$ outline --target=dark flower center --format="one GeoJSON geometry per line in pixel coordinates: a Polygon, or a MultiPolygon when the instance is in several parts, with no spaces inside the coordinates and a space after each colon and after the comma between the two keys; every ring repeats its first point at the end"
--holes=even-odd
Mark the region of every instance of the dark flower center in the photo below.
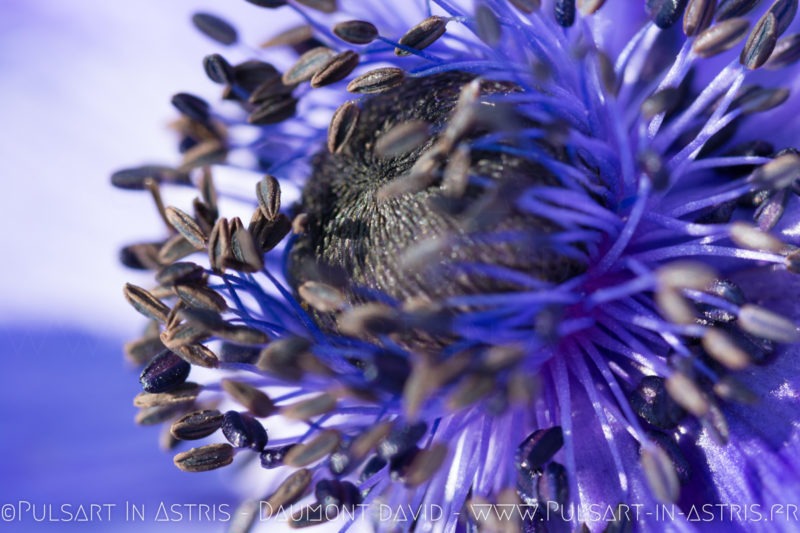
{"type": "MultiPolygon", "coordinates": [[[[520,89],[512,83],[481,80],[479,99],[468,110],[458,102],[463,89],[476,78],[464,72],[452,72],[408,79],[392,90],[361,100],[356,124],[345,150],[319,152],[313,164],[313,173],[304,191],[301,210],[308,215],[306,230],[291,250],[289,272],[295,288],[307,281],[324,281],[342,289],[352,304],[373,299],[375,290],[399,302],[418,297],[433,301],[464,294],[505,292],[518,288],[511,279],[479,267],[488,266],[523,272],[545,282],[561,282],[585,270],[583,264],[560,253],[547,239],[560,229],[552,221],[519,211],[514,204],[519,192],[536,185],[558,186],[559,181],[553,174],[524,156],[513,131],[526,125],[506,113],[501,98],[520,89]],[[418,144],[402,153],[385,154],[419,131],[408,124],[429,125],[418,144]],[[463,187],[455,195],[449,182],[459,172],[456,161],[461,151],[463,187]],[[470,122],[471,126],[456,142],[451,142],[455,122],[470,122]],[[492,143],[476,143],[491,133],[492,143]],[[398,126],[412,133],[397,136],[398,126]]],[[[543,142],[540,146],[559,158],[559,147],[543,142]]]]}

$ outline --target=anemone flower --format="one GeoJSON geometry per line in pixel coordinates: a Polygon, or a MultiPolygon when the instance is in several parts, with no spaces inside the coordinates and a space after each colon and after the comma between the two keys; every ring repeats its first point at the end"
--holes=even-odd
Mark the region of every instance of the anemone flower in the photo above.
{"type": "Polygon", "coordinates": [[[529,531],[796,530],[800,490],[797,425],[798,214],[797,97],[800,34],[788,34],[798,1],[713,0],[504,0],[390,2],[374,0],[250,0],[253,21],[268,23],[284,12],[302,22],[250,48],[224,13],[195,13],[196,29],[228,50],[205,57],[205,73],[224,88],[219,106],[185,91],[173,95],[181,161],[176,165],[148,165],[120,170],[111,177],[116,187],[148,190],[167,229],[165,236],[125,247],[120,255],[126,266],[158,272],[150,289],[128,283],[124,296],[150,323],[143,337],[127,345],[128,357],[141,364],[140,423],[168,422],[177,468],[194,473],[226,467],[247,499],[231,523],[233,531],[334,522],[335,528],[385,531],[529,531]],[[161,196],[189,188],[193,193],[168,207],[161,196]]]}

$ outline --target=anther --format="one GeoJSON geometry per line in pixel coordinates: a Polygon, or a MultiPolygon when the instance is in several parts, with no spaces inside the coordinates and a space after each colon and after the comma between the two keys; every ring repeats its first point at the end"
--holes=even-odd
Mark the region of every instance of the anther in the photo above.
{"type": "Polygon", "coordinates": [[[241,448],[250,448],[260,452],[266,445],[268,441],[267,433],[261,423],[251,416],[245,413],[240,413],[236,411],[229,411],[224,414],[223,421],[221,425],[222,431],[226,438],[234,447],[241,448]]]}
{"type": "Polygon", "coordinates": [[[190,372],[190,365],[182,359],[170,351],[166,350],[155,357],[143,370],[140,376],[140,382],[145,392],[156,393],[166,392],[176,388],[185,382],[190,372]]]}
{"type": "Polygon", "coordinates": [[[234,450],[229,444],[213,444],[191,449],[191,450],[177,454],[174,459],[175,465],[180,469],[187,472],[203,472],[220,468],[231,464],[233,460],[234,450]]]}

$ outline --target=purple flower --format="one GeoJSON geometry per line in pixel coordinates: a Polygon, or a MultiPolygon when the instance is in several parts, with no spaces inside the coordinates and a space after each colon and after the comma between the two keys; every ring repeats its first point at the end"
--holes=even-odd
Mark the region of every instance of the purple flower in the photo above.
{"type": "Polygon", "coordinates": [[[129,246],[120,255],[129,267],[156,270],[157,288],[126,285],[125,296],[152,323],[144,337],[127,346],[129,356],[142,364],[141,422],[169,422],[176,447],[184,440],[202,440],[174,456],[177,467],[194,473],[240,463],[250,492],[236,527],[243,531],[283,507],[295,527],[337,519],[337,525],[381,530],[606,531],[716,530],[794,530],[798,511],[796,343],[800,153],[794,148],[800,37],[789,33],[797,1],[646,1],[644,10],[621,0],[602,1],[446,0],[391,6],[379,1],[252,1],[254,18],[292,9],[303,23],[253,50],[242,43],[235,26],[215,14],[197,13],[194,26],[230,51],[205,57],[204,71],[225,90],[219,106],[186,92],[174,95],[182,159],[177,166],[151,165],[122,170],[111,178],[117,187],[149,190],[170,233],[163,239],[129,246]],[[194,187],[195,201],[166,208],[161,191],[194,187]]]}

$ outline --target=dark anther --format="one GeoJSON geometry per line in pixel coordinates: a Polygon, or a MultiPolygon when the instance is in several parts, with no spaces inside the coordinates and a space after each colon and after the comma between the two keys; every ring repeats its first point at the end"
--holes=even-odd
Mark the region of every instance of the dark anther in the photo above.
{"type": "MultiPolygon", "coordinates": [[[[736,306],[742,306],[745,302],[745,298],[743,293],[739,287],[731,281],[723,280],[716,280],[709,289],[712,294],[726,300],[736,306]]],[[[726,323],[735,320],[736,316],[734,313],[726,309],[704,304],[698,304],[698,308],[709,321],[717,323],[726,323]]]]}
{"type": "Polygon", "coordinates": [[[734,342],[749,355],[752,362],[758,365],[765,365],[772,361],[775,348],[773,341],[766,339],[760,338],[742,331],[737,327],[735,327],[735,322],[728,327],[723,328],[726,333],[731,336],[734,342]]]}
{"type": "Polygon", "coordinates": [[[209,78],[216,83],[229,85],[233,83],[234,72],[233,68],[224,57],[219,54],[213,54],[205,57],[203,60],[204,71],[209,78]]]}
{"type": "Polygon", "coordinates": [[[263,468],[268,469],[276,468],[284,465],[283,459],[286,454],[295,444],[290,444],[284,446],[269,448],[263,450],[260,455],[261,464],[263,468]]]}
{"type": "Polygon", "coordinates": [[[364,378],[368,384],[389,392],[398,394],[402,392],[404,386],[411,372],[411,367],[407,359],[403,357],[386,353],[388,354],[381,354],[369,361],[362,361],[357,366],[362,369],[364,378]]]}
{"type": "Polygon", "coordinates": [[[245,0],[248,2],[255,5],[260,7],[271,8],[275,8],[280,7],[286,5],[286,0],[245,0]]]}
{"type": "Polygon", "coordinates": [[[377,455],[373,455],[366,463],[359,477],[359,482],[363,483],[385,468],[388,463],[387,460],[377,455]]]}
{"type": "MultiPolygon", "coordinates": [[[[260,86],[269,80],[280,79],[281,74],[272,64],[256,60],[249,60],[233,67],[233,84],[245,92],[248,96],[260,86]]],[[[247,100],[246,96],[243,100],[247,100]]]]}
{"type": "Polygon", "coordinates": [[[669,184],[669,172],[660,155],[653,150],[647,149],[638,154],[639,162],[643,170],[650,179],[655,190],[664,190],[669,184]]]}
{"type": "Polygon", "coordinates": [[[144,391],[152,393],[166,392],[180,385],[185,382],[190,372],[191,365],[169,350],[164,350],[150,361],[150,363],[145,367],[140,376],[140,382],[144,391]]]}
{"type": "Polygon", "coordinates": [[[178,145],[178,149],[179,153],[184,154],[199,144],[198,140],[192,137],[187,136],[181,138],[178,145]]]}
{"type": "Polygon", "coordinates": [[[427,425],[422,421],[412,425],[401,425],[393,428],[390,434],[378,444],[377,451],[379,456],[388,460],[405,452],[417,444],[427,431],[427,425]]]}
{"type": "Polygon", "coordinates": [[[756,6],[761,0],[721,0],[717,7],[715,16],[718,22],[735,17],[740,17],[746,14],[756,6]]]}
{"type": "Polygon", "coordinates": [[[230,45],[235,44],[238,40],[238,34],[234,26],[218,16],[207,13],[197,13],[192,16],[192,22],[199,31],[211,39],[223,45],[230,45]]]}
{"type": "Polygon", "coordinates": [[[265,253],[271,250],[281,242],[291,229],[291,222],[287,216],[282,213],[272,220],[266,219],[260,209],[255,212],[247,229],[252,235],[257,246],[265,253]]]}
{"type": "Polygon", "coordinates": [[[566,504],[569,496],[569,486],[567,472],[564,466],[556,462],[549,462],[537,482],[537,498],[540,505],[557,508],[566,504]]]}
{"type": "Polygon", "coordinates": [[[362,494],[354,484],[348,481],[342,481],[340,492],[342,495],[342,505],[349,508],[361,503],[363,501],[362,494]]]}
{"type": "Polygon", "coordinates": [[[646,0],[646,8],[654,23],[659,27],[665,29],[670,27],[682,17],[684,8],[687,0],[646,0]]]}
{"type": "Polygon", "coordinates": [[[147,187],[147,180],[151,180],[157,183],[173,183],[185,185],[190,185],[191,182],[187,174],[174,168],[161,165],[144,165],[142,166],[122,169],[114,172],[111,176],[111,182],[114,187],[127,190],[145,190],[147,187]]]}
{"type": "Polygon", "coordinates": [[[670,429],[676,426],[685,415],[684,411],[669,395],[666,391],[663,378],[656,376],[647,376],[641,380],[635,391],[629,395],[631,405],[640,417],[655,427],[662,429],[670,429]]]}
{"type": "Polygon", "coordinates": [[[319,502],[325,506],[330,505],[337,507],[341,504],[341,495],[340,493],[341,485],[337,480],[323,479],[318,482],[315,487],[315,496],[319,502]]]}
{"type": "Polygon", "coordinates": [[[228,441],[235,447],[240,448],[250,448],[260,452],[266,445],[268,440],[266,431],[259,421],[247,414],[234,411],[229,411],[225,413],[222,428],[223,433],[228,441]]]}
{"type": "Polygon", "coordinates": [[[575,0],[556,0],[554,4],[554,12],[555,18],[558,24],[563,27],[569,27],[574,24],[576,15],[576,7],[575,0]]]}
{"type": "Polygon", "coordinates": [[[531,505],[538,504],[537,495],[537,485],[542,473],[531,471],[519,471],[517,478],[517,492],[523,503],[531,505]]]}
{"type": "Polygon", "coordinates": [[[373,24],[367,21],[357,20],[351,20],[336,24],[333,29],[334,34],[345,41],[354,44],[367,44],[373,41],[378,35],[378,30],[373,24]]]}
{"type": "Polygon", "coordinates": [[[171,102],[174,107],[182,114],[191,119],[201,123],[206,123],[209,118],[209,111],[210,107],[208,103],[200,97],[187,93],[177,93],[172,97],[171,102]]]}
{"type": "Polygon", "coordinates": [[[121,264],[128,268],[139,270],[152,270],[157,268],[161,265],[158,256],[158,251],[163,243],[139,243],[125,246],[119,250],[118,258],[121,264]]]}
{"type": "MultiPolygon", "coordinates": [[[[724,154],[726,157],[770,157],[774,152],[774,146],[766,141],[756,140],[743,143],[735,146],[724,154]]],[[[750,173],[758,165],[738,165],[720,169],[723,174],[732,178],[740,178],[750,173]]]]}
{"type": "Polygon", "coordinates": [[[562,427],[555,426],[547,429],[537,430],[530,434],[520,445],[517,450],[515,460],[515,464],[518,470],[524,473],[528,473],[539,470],[553,457],[564,444],[562,427]]]}
{"type": "Polygon", "coordinates": [[[339,508],[345,507],[349,508],[362,502],[361,494],[356,486],[349,482],[330,479],[323,479],[316,484],[314,492],[317,500],[324,507],[331,506],[339,508]]]}
{"type": "MultiPolygon", "coordinates": [[[[398,42],[402,45],[411,48],[421,50],[428,47],[446,32],[447,19],[439,16],[430,16],[413,27],[400,38],[398,42]]],[[[410,52],[396,47],[395,54],[401,56],[409,55],[410,52]]]]}
{"type": "Polygon", "coordinates": [[[400,453],[392,457],[389,461],[389,466],[390,476],[393,481],[401,482],[405,482],[407,477],[409,468],[420,450],[416,445],[406,449],[400,453]]]}

